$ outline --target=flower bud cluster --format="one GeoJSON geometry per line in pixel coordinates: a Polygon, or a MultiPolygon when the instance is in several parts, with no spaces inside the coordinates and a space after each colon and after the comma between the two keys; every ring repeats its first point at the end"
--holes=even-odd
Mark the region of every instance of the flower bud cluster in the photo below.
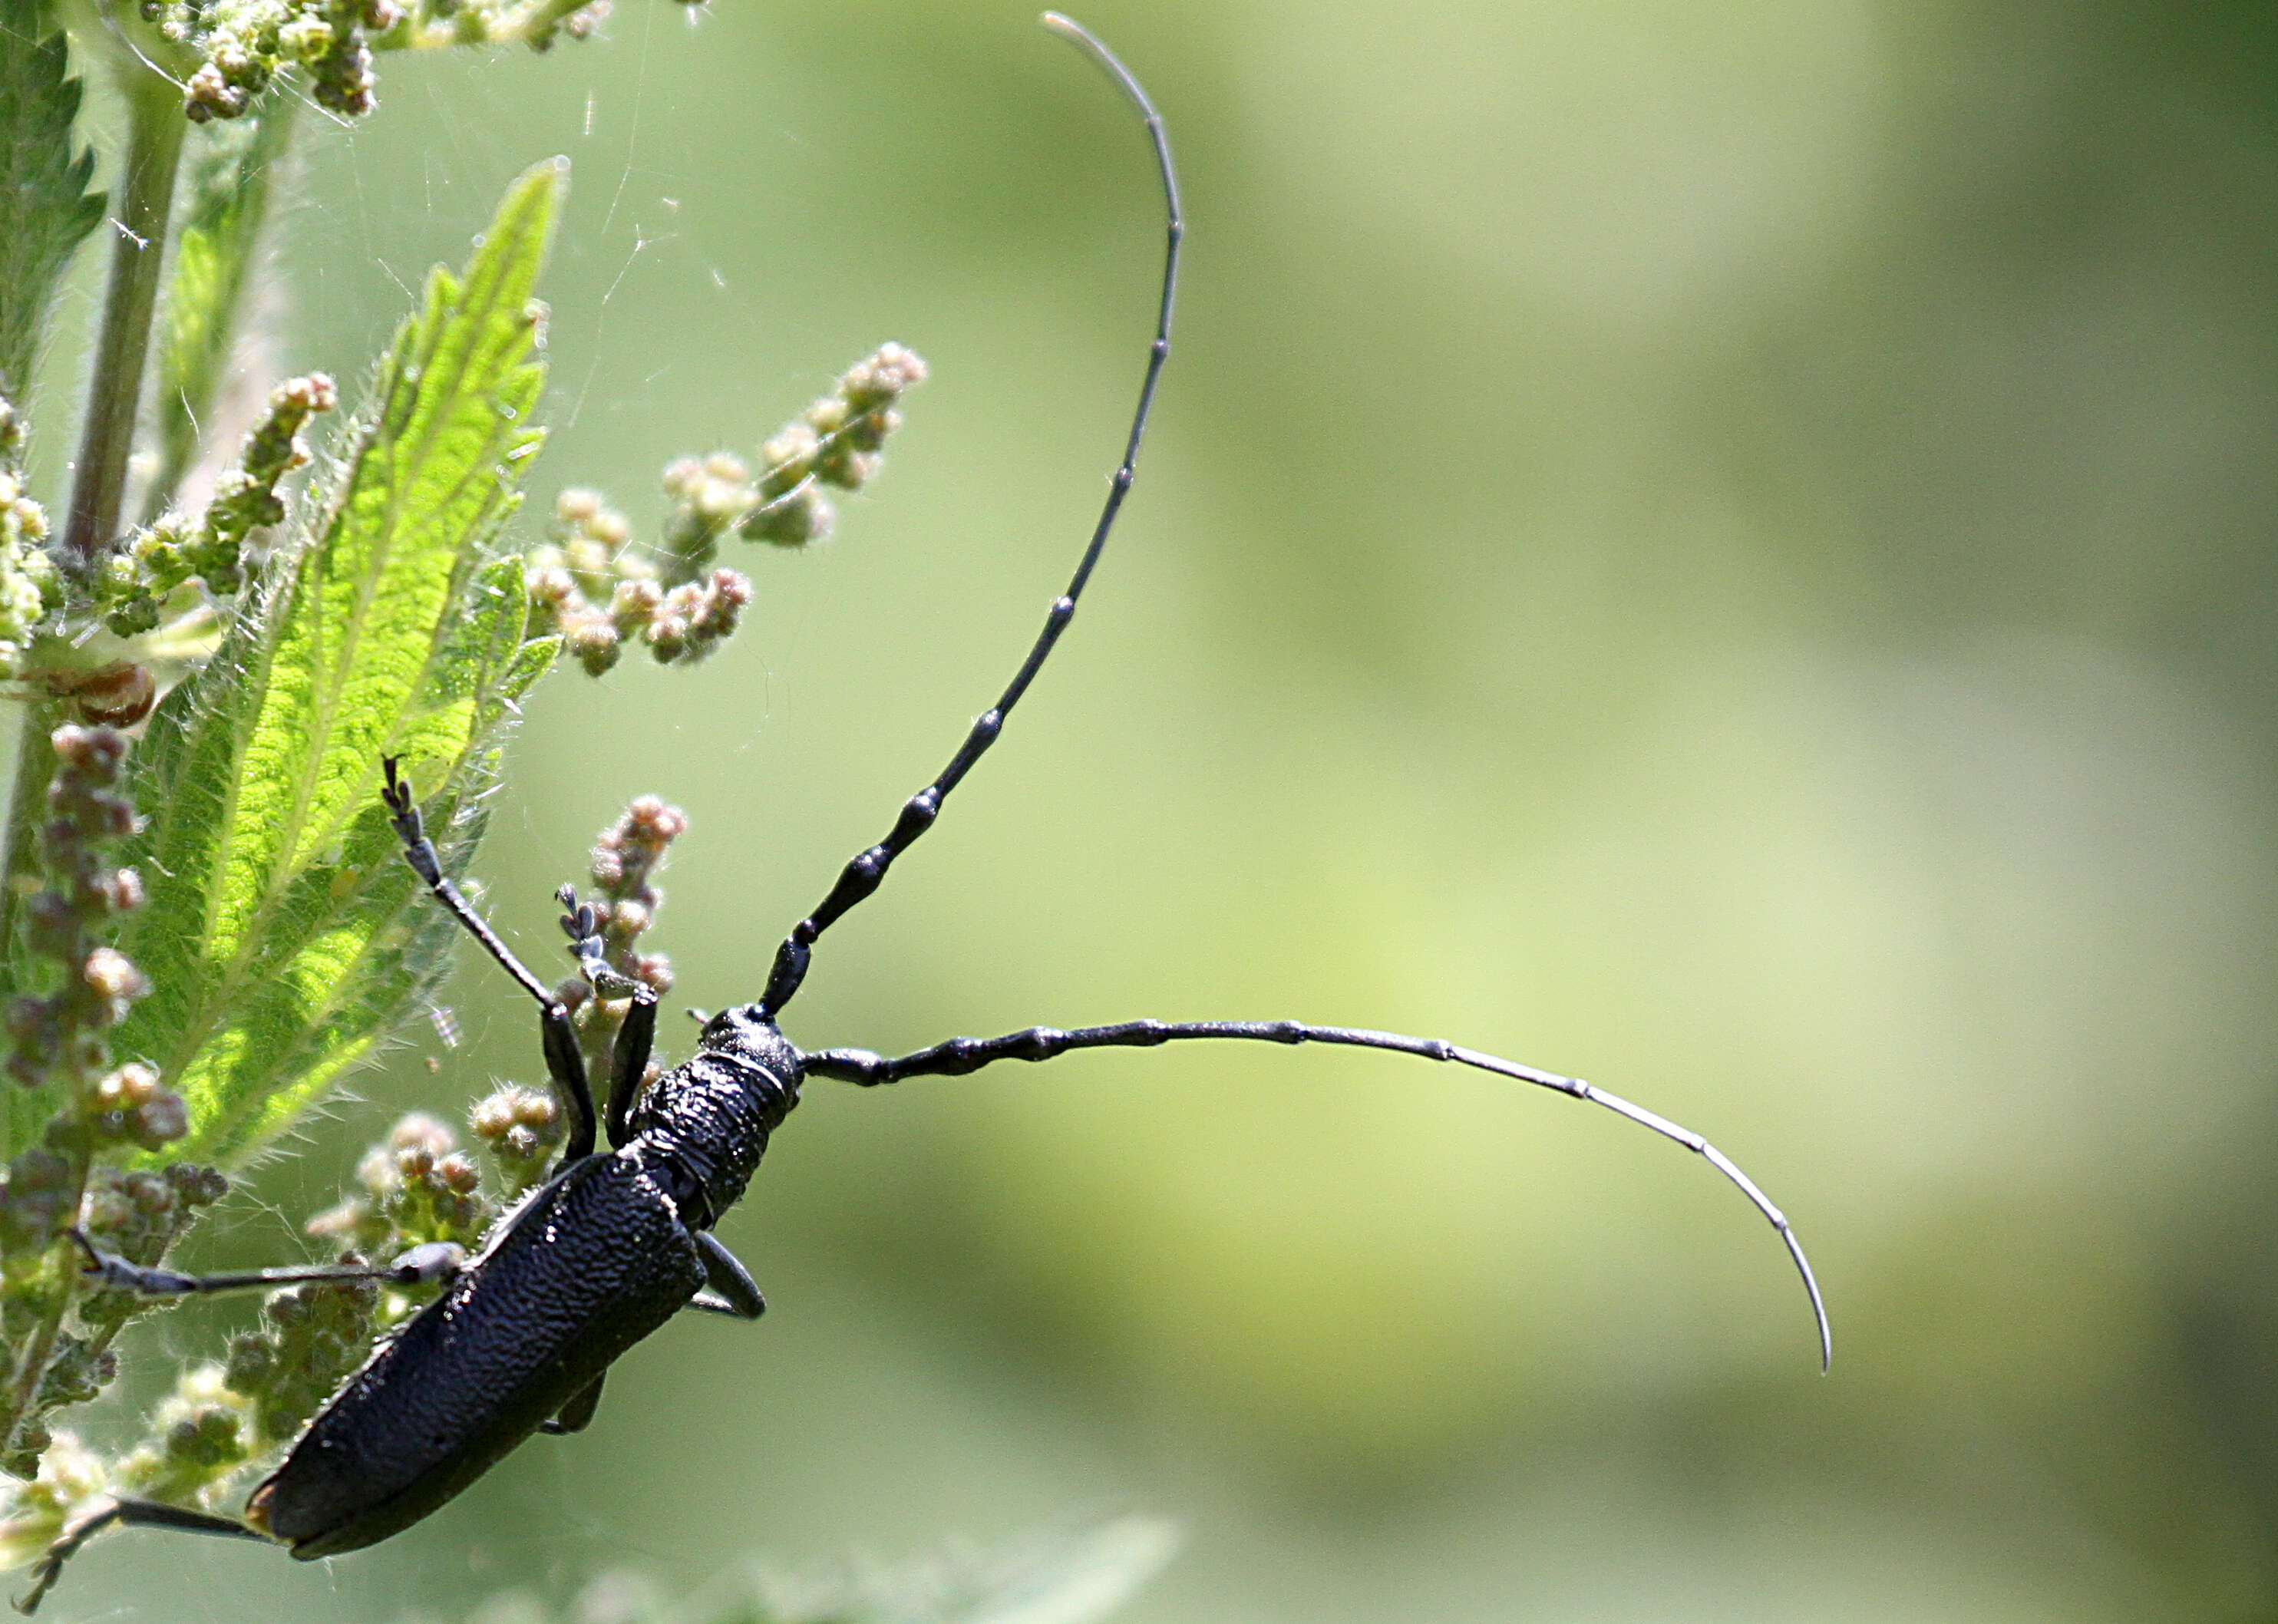
{"type": "MultiPolygon", "coordinates": [[[[169,514],[98,560],[92,571],[65,569],[50,546],[45,512],[27,497],[0,451],[0,681],[32,677],[51,698],[70,702],[81,720],[102,726],[129,727],[146,718],[157,699],[157,680],[141,658],[92,660],[75,652],[97,628],[128,639],[151,632],[168,616],[202,606],[182,599],[182,589],[195,580],[217,597],[236,591],[244,584],[246,545],[255,531],[285,518],[279,482],[312,460],[301,432],[314,414],[334,409],[338,395],[329,377],[314,374],[289,380],[273,392],[264,420],[245,438],[241,467],[223,477],[203,516],[169,514]]],[[[0,424],[13,423],[13,414],[0,401],[0,424]]]]}
{"type": "Polygon", "coordinates": [[[375,105],[371,38],[402,28],[410,19],[399,0],[160,0],[143,8],[163,35],[195,52],[203,59],[184,83],[185,113],[195,122],[240,118],[280,72],[297,64],[308,72],[310,93],[318,103],[347,117],[369,113],[375,105]]]}
{"type": "Polygon", "coordinates": [[[562,636],[566,651],[595,676],[616,664],[627,639],[645,641],[660,664],[699,658],[734,631],[753,595],[749,581],[734,570],[718,568],[698,579],[665,580],[656,564],[631,549],[631,526],[594,492],[572,488],[557,499],[554,541],[533,552],[524,577],[534,611],[562,636]]]}
{"type": "Polygon", "coordinates": [[[141,906],[144,890],[135,870],[111,866],[109,850],[136,827],[133,806],[118,790],[127,747],[126,736],[111,728],[65,726],[50,736],[57,764],[47,794],[50,816],[41,833],[41,854],[47,886],[27,903],[27,946],[61,967],[61,984],[50,995],[19,995],[7,1006],[5,1019],[12,1049],[5,1066],[9,1075],[30,1088],[61,1081],[71,1089],[65,1131],[85,1147],[126,1143],[149,1150],[183,1135],[187,1126],[186,1109],[147,1069],[137,1064],[112,1073],[106,1034],[148,988],[144,977],[125,956],[98,939],[116,916],[141,906]]]}
{"type": "Polygon", "coordinates": [[[761,446],[758,467],[726,451],[677,459],[664,469],[661,481],[669,503],[654,559],[632,551],[631,526],[597,492],[570,489],[558,499],[553,542],[531,553],[525,577],[534,615],[562,636],[566,651],[595,676],[615,666],[628,638],[639,637],[661,664],[701,658],[734,632],[753,594],[744,575],[714,564],[720,540],[730,534],[793,547],[827,536],[836,515],[821,486],[857,491],[876,474],[884,441],[903,420],[896,403],[927,376],[924,362],[901,344],[888,344],[850,370],[833,389],[761,446]]]}
{"type": "Polygon", "coordinates": [[[222,476],[202,518],[170,514],[137,535],[127,550],[106,558],[94,589],[108,629],[120,637],[134,637],[157,627],[168,599],[193,578],[218,597],[237,591],[243,583],[245,543],[256,530],[282,522],[287,508],[276,488],[284,477],[313,460],[302,431],[314,415],[335,409],[339,399],[332,378],[319,372],[288,380],[272,392],[265,416],[243,440],[241,467],[222,476]]]}
{"type": "MultiPolygon", "coordinates": [[[[651,795],[632,800],[623,815],[600,835],[591,855],[591,877],[597,893],[591,898],[607,963],[615,972],[662,995],[672,986],[672,965],[664,955],[640,951],[639,938],[652,927],[666,897],[653,881],[671,844],[687,831],[686,814],[651,795]]],[[[574,978],[557,991],[571,1010],[591,1075],[608,1077],[615,1037],[632,1005],[630,998],[595,997],[584,980],[574,978]]]]}
{"type": "Polygon", "coordinates": [[[0,1521],[0,1569],[26,1567],[42,1556],[77,1513],[107,1492],[110,1463],[71,1433],[57,1433],[37,1462],[37,1477],[13,1487],[5,1521],[0,1521]]]}
{"type": "Polygon", "coordinates": [[[111,865],[110,849],[136,827],[133,806],[120,792],[127,741],[111,728],[65,726],[50,735],[53,761],[36,850],[43,888],[23,901],[23,948],[54,966],[53,991],[21,994],[6,1004],[7,1073],[23,1086],[49,1091],[56,1109],[42,1144],[17,1155],[0,1182],[0,1343],[11,1352],[0,1436],[0,1470],[29,1478],[50,1441],[44,1417],[56,1407],[88,1399],[115,1370],[108,1344],[138,1305],[105,1293],[81,1296],[78,1252],[66,1237],[75,1223],[153,1261],[196,1208],[219,1193],[197,1169],[127,1173],[96,1164],[106,1150],[157,1149],[187,1132],[187,1110],[144,1064],[112,1068],[107,1035],[148,987],[134,964],[101,940],[116,915],[141,905],[143,892],[135,872],[111,865]],[[65,1325],[75,1300],[83,1309],[75,1326],[65,1325]]]}
{"type": "Polygon", "coordinates": [[[797,546],[826,537],[835,519],[834,509],[816,487],[825,485],[857,491],[877,474],[886,438],[903,422],[897,405],[904,393],[926,380],[928,369],[920,356],[902,345],[890,342],[843,375],[833,393],[821,398],[761,448],[762,467],[753,506],[740,517],[737,529],[745,538],[797,546]]]}
{"type": "MultiPolygon", "coordinates": [[[[46,548],[50,525],[43,507],[26,494],[19,475],[6,465],[10,454],[0,450],[0,678],[13,679],[23,675],[26,652],[36,630],[64,606],[61,576],[46,548]]],[[[15,419],[4,400],[0,411],[8,413],[7,426],[15,428],[15,419]]]]}
{"type": "Polygon", "coordinates": [[[298,65],[308,76],[310,95],[322,104],[348,117],[365,115],[376,106],[375,50],[522,42],[542,52],[562,37],[583,41],[610,16],[615,0],[588,0],[566,11],[547,0],[141,0],[141,11],[164,38],[195,54],[200,63],[184,84],[185,114],[195,122],[240,118],[279,74],[298,65]]]}
{"type": "Polygon", "coordinates": [[[224,1367],[210,1362],[193,1366],[182,1373],[175,1391],[159,1403],[149,1438],[111,1468],[111,1491],[177,1505],[196,1506],[249,1457],[252,1444],[247,1434],[245,1399],[228,1385],[224,1367]]]}
{"type": "Polygon", "coordinates": [[[718,544],[760,499],[750,465],[744,459],[727,452],[715,452],[703,457],[688,456],[677,459],[663,469],[661,482],[670,502],[660,544],[673,574],[685,576],[704,567],[715,554],[718,544]]]}
{"type": "Polygon", "coordinates": [[[646,915],[662,903],[662,895],[649,883],[674,842],[688,831],[687,814],[654,796],[641,796],[631,802],[624,814],[599,836],[590,856],[592,882],[614,903],[636,903],[646,911],[636,921],[629,916],[622,920],[627,931],[622,942],[612,938],[612,946],[626,945],[648,923],[646,915]]]}
{"type": "MultiPolygon", "coordinates": [[[[368,1353],[379,1321],[382,1290],[370,1279],[310,1283],[272,1294],[263,1306],[260,1329],[233,1336],[222,1376],[226,1387],[247,1400],[251,1446],[256,1450],[289,1440],[368,1353]]],[[[362,1262],[363,1255],[352,1251],[340,1254],[342,1262],[362,1262]]]]}
{"type": "Polygon", "coordinates": [[[373,1147],[358,1164],[357,1178],[366,1192],[311,1220],[308,1232],[333,1240],[371,1258],[388,1258],[417,1245],[443,1240],[471,1247],[494,1213],[480,1189],[480,1171],[475,1160],[459,1149],[450,1127],[433,1116],[416,1111],[399,1119],[385,1144],[373,1147]]]}
{"type": "MultiPolygon", "coordinates": [[[[129,1062],[96,1082],[89,1103],[98,1138],[151,1150],[187,1135],[187,1109],[180,1098],[162,1087],[156,1070],[140,1062],[129,1062]]],[[[112,955],[123,965],[123,957],[112,955]]]]}
{"type": "Polygon", "coordinates": [[[73,1219],[80,1198],[79,1182],[69,1160],[54,1148],[37,1145],[18,1155],[0,1175],[0,1302],[11,1298],[40,1278],[49,1253],[73,1219]]]}
{"type": "Polygon", "coordinates": [[[567,1134],[563,1111],[550,1094],[509,1084],[477,1103],[470,1114],[470,1131],[487,1146],[501,1177],[502,1199],[514,1201],[543,1180],[554,1153],[567,1134]]]}

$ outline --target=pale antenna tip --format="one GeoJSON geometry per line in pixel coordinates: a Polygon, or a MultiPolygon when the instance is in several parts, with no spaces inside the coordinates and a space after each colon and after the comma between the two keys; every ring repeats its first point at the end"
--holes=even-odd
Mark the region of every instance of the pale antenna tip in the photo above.
{"type": "Polygon", "coordinates": [[[1067,16],[1056,11],[1048,11],[1041,14],[1039,21],[1043,27],[1095,52],[1105,50],[1100,42],[1088,29],[1067,16]]]}

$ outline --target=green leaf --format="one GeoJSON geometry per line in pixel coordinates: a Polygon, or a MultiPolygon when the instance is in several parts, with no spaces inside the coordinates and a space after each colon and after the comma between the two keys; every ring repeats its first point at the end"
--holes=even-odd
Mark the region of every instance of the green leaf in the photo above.
{"type": "Polygon", "coordinates": [[[88,193],[94,156],[73,143],[72,127],[80,103],[80,84],[68,75],[65,40],[59,33],[42,34],[47,25],[36,8],[17,4],[0,22],[0,393],[22,407],[57,286],[75,249],[103,217],[103,199],[88,193]]]}
{"type": "Polygon", "coordinates": [[[637,1620],[645,1624],[1097,1624],[1120,1612],[1173,1556],[1180,1542],[1177,1528],[1160,1518],[1129,1515],[1029,1537],[995,1552],[962,1547],[934,1559],[883,1568],[869,1564],[829,1576],[800,1576],[755,1560],[679,1599],[632,1572],[604,1573],[573,1601],[556,1609],[521,1590],[492,1597],[468,1617],[468,1624],[554,1624],[554,1620],[637,1620]]]}
{"type": "Polygon", "coordinates": [[[160,461],[144,517],[152,521],[171,502],[198,451],[201,433],[226,375],[240,319],[256,278],[261,240],[279,161],[290,135],[295,103],[289,95],[271,96],[257,118],[209,122],[195,136],[182,216],[159,325],[157,410],[160,461]]]}
{"type": "MultiPolygon", "coordinates": [[[[1120,1612],[1172,1558],[1180,1544],[1177,1528],[1160,1518],[1131,1515],[1022,1539],[996,1552],[964,1548],[931,1561],[819,1582],[776,1574],[756,1562],[746,1568],[740,1585],[714,1585],[680,1606],[652,1610],[658,1624],[1097,1624],[1120,1612]]],[[[601,1609],[588,1605],[577,1611],[600,1616],[601,1609]]]]}
{"type": "Polygon", "coordinates": [[[153,986],[121,1033],[120,1052],[149,1057],[190,1106],[192,1133],[170,1156],[232,1163],[282,1130],[441,977],[450,930],[404,863],[378,795],[381,756],[401,755],[447,867],[462,868],[480,833],[483,791],[494,781],[500,728],[550,659],[524,639],[526,601],[519,560],[492,556],[491,545],[542,434],[531,421],[544,377],[536,354],[543,313],[531,297],[568,172],[559,159],[535,167],[516,183],[462,277],[433,271],[423,311],[401,331],[375,385],[376,404],[314,545],[239,623],[200,676],[167,697],[135,758],[139,803],[148,820],[135,857],[152,894],[120,942],[153,986]]]}

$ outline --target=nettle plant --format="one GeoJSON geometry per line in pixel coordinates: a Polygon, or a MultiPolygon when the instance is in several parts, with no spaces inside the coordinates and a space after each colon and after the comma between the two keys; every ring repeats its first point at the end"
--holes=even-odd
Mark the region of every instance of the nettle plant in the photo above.
{"type": "MultiPolygon", "coordinates": [[[[867,482],[922,362],[889,344],[746,459],[717,452],[665,469],[661,515],[645,538],[598,492],[562,490],[546,538],[519,549],[506,538],[540,444],[546,309],[532,297],[568,176],[557,159],[516,179],[462,271],[436,269],[352,415],[324,376],[248,380],[241,325],[259,281],[281,154],[375,108],[375,60],[385,51],[516,42],[539,48],[592,32],[608,0],[13,0],[0,25],[0,689],[21,714],[0,895],[7,1080],[0,1086],[0,1467],[7,1481],[0,1565],[37,1557],[79,1509],[112,1492],[190,1506],[222,1501],[294,1435],[384,1330],[432,1292],[355,1282],[309,1285],[270,1298],[258,1326],[183,1374],[139,1443],[106,1453],[56,1424],[113,1378],[118,1336],[149,1300],[88,1285],[87,1248],[156,1264],[231,1180],[434,989],[453,926],[406,865],[379,795],[383,758],[401,758],[450,872],[464,870],[500,771],[501,733],[535,683],[565,660],[598,676],[636,644],[665,663],[699,660],[734,630],[753,587],[716,557],[730,537],[795,548],[829,530],[826,488],[867,482]],[[26,451],[57,381],[35,377],[57,284],[90,239],[108,249],[109,274],[67,497],[42,501],[26,484],[26,451]],[[121,154],[109,194],[95,194],[78,71],[112,76],[121,154]]],[[[561,1102],[512,1086],[474,1106],[475,1155],[436,1117],[408,1117],[362,1161],[354,1193],[308,1226],[335,1256],[379,1260],[434,1240],[470,1245],[542,1171],[565,1126],[561,1102]]],[[[661,900],[652,875],[684,820],[645,797],[599,841],[592,876],[612,971],[664,991],[670,967],[641,944],[661,900]]],[[[626,1007],[573,978],[561,990],[600,1072],[626,1007]]]]}

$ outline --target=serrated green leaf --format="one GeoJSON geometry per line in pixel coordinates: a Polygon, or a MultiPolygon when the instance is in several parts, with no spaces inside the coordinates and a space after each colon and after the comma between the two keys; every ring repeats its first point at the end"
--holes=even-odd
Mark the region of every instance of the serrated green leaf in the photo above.
{"type": "Polygon", "coordinates": [[[34,7],[15,4],[0,20],[0,394],[22,404],[57,286],[74,251],[103,215],[103,199],[87,192],[93,168],[92,154],[75,148],[72,127],[80,103],[80,83],[69,76],[65,42],[34,7]]]}
{"type": "Polygon", "coordinates": [[[294,99],[275,95],[257,118],[210,122],[195,135],[180,228],[158,324],[157,412],[160,470],[151,483],[146,521],[155,518],[172,499],[198,451],[202,431],[226,375],[239,322],[256,278],[263,227],[267,217],[278,164],[293,126],[294,99]]]}
{"type": "Polygon", "coordinates": [[[381,756],[401,755],[447,867],[462,867],[480,832],[482,792],[495,778],[498,726],[544,667],[523,637],[526,604],[519,562],[489,550],[542,434],[531,421],[543,380],[532,291],[567,173],[554,160],[517,180],[462,277],[434,271],[422,313],[400,332],[375,385],[376,404],[314,545],[229,636],[213,662],[163,703],[135,759],[139,801],[149,820],[135,854],[153,894],[120,942],[153,986],[121,1033],[120,1051],[149,1057],[191,1106],[191,1136],[169,1155],[226,1163],[239,1159],[287,1125],[441,975],[450,928],[407,868],[378,796],[381,756]]]}

